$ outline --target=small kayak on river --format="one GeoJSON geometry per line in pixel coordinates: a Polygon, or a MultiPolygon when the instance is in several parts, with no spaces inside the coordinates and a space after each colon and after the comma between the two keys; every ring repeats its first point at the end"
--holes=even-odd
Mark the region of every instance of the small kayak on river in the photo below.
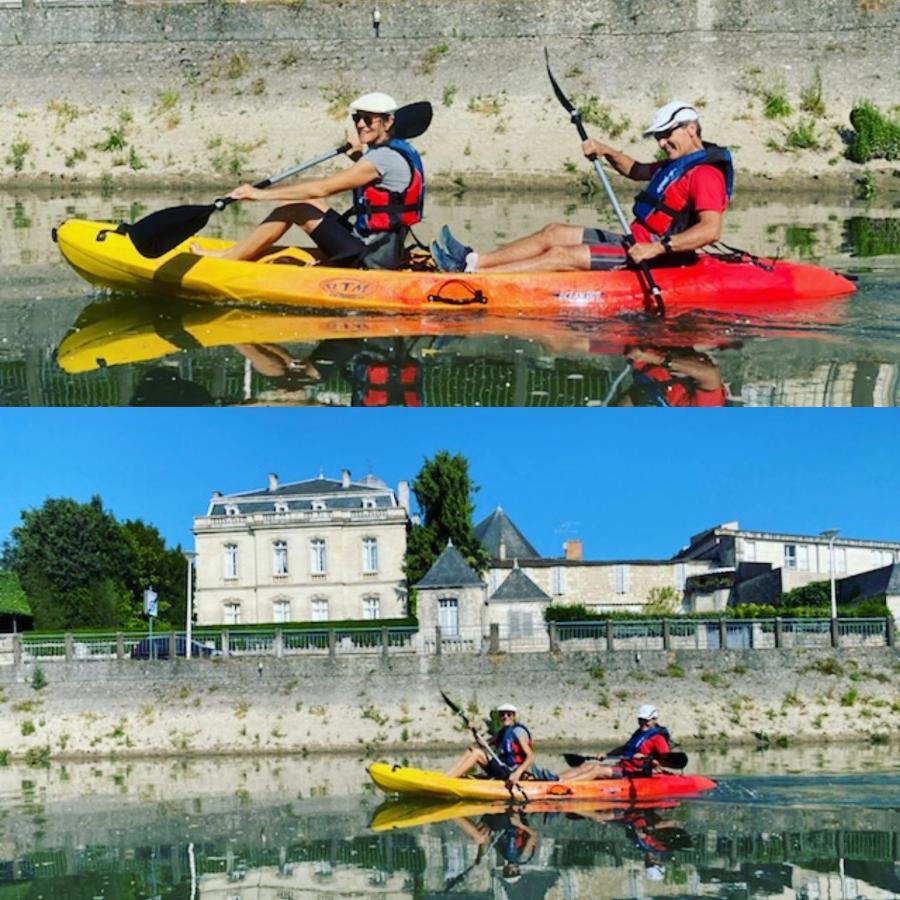
{"type": "MultiPolygon", "coordinates": [[[[257,261],[236,261],[191,253],[188,241],[155,260],[142,256],[115,223],[69,219],[52,232],[65,260],[85,279],[100,286],[221,303],[257,304],[325,309],[363,309],[394,312],[477,311],[506,315],[604,317],[652,310],[652,302],[638,272],[625,268],[599,272],[483,273],[444,273],[431,270],[362,270],[315,265],[315,255],[297,247],[278,247],[257,261]]],[[[853,283],[835,272],[809,264],[759,259],[743,253],[701,253],[672,266],[653,266],[653,275],[663,294],[669,314],[691,310],[722,311],[748,315],[807,305],[855,292],[853,283]]],[[[191,240],[205,250],[223,250],[232,242],[200,237],[191,240]]]]}
{"type": "Polygon", "coordinates": [[[454,778],[438,772],[382,763],[373,763],[368,769],[368,773],[377,786],[385,792],[473,800],[515,801],[585,799],[625,801],[646,800],[695,795],[714,788],[717,784],[710,779],[699,775],[659,774],[648,777],[603,779],[570,783],[555,781],[524,781],[511,792],[504,781],[484,778],[454,778]]]}

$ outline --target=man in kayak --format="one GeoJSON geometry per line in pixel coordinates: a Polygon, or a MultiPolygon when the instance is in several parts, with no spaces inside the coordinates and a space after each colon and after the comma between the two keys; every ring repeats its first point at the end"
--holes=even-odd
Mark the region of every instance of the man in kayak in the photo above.
{"type": "Polygon", "coordinates": [[[525,725],[517,722],[516,717],[517,709],[512,703],[504,703],[496,709],[502,726],[490,742],[490,750],[476,742],[461,755],[446,772],[449,777],[463,778],[475,765],[480,766],[489,777],[504,780],[509,786],[516,785],[524,776],[543,780],[557,780],[555,775],[533,764],[535,754],[531,734],[525,725]]]}
{"type": "Polygon", "coordinates": [[[693,105],[676,100],[658,109],[643,136],[653,138],[666,158],[663,162],[642,163],[600,141],[587,139],[581,147],[588,158],[603,157],[620,173],[631,180],[650,182],[637,196],[633,209],[635,219],[627,238],[601,229],[554,223],[533,234],[489,252],[480,253],[456,240],[445,225],[431,248],[436,267],[443,271],[487,272],[603,270],[652,260],[669,254],[695,251],[719,240],[723,215],[732,192],[733,172],[729,150],[702,141],[699,117],[693,105]]]}
{"type": "Polygon", "coordinates": [[[559,775],[560,782],[570,782],[623,777],[650,776],[662,766],[655,757],[669,752],[669,731],[658,724],[658,712],[655,707],[649,704],[643,704],[637,712],[638,728],[625,744],[603,755],[610,757],[619,757],[618,763],[610,765],[588,761],[559,775]]]}
{"type": "Polygon", "coordinates": [[[228,195],[237,200],[276,201],[280,204],[252,232],[225,251],[206,251],[197,244],[191,244],[191,252],[231,259],[253,260],[261,256],[295,224],[304,230],[325,254],[327,264],[375,269],[395,269],[400,266],[408,227],[421,220],[424,200],[424,172],[419,155],[408,142],[391,136],[397,104],[387,93],[375,92],[358,97],[351,105],[350,113],[357,134],[346,154],[356,162],[349,168],[329,176],[288,185],[259,188],[244,183],[228,195]],[[326,198],[348,191],[353,191],[353,228],[325,202],[326,198]]]}

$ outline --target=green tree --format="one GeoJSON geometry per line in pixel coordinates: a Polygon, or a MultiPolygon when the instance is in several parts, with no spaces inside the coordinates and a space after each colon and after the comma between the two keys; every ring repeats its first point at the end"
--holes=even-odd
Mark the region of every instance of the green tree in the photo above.
{"type": "Polygon", "coordinates": [[[404,568],[409,584],[414,584],[423,577],[450,540],[472,568],[481,574],[488,568],[489,554],[475,536],[472,521],[474,503],[472,497],[479,488],[472,484],[468,470],[468,460],[461,454],[451,455],[447,450],[441,450],[431,459],[426,459],[412,486],[421,515],[421,523],[412,526],[409,533],[404,568]]]}
{"type": "Polygon", "coordinates": [[[681,611],[682,595],[671,586],[655,587],[650,590],[642,612],[646,615],[662,617],[673,615],[681,611]]]}
{"type": "Polygon", "coordinates": [[[127,573],[126,584],[135,602],[132,612],[132,620],[124,625],[136,627],[141,623],[140,614],[143,607],[143,590],[152,585],[158,596],[159,620],[180,628],[184,627],[186,612],[186,563],[180,544],[173,549],[167,548],[164,539],[156,527],[145,523],[141,520],[126,520],[121,525],[121,529],[130,546],[134,561],[133,568],[127,573]]]}
{"type": "Polygon", "coordinates": [[[830,607],[830,581],[815,581],[781,594],[775,605],[783,609],[793,609],[799,607],[830,607]]]}
{"type": "Polygon", "coordinates": [[[133,600],[127,586],[127,578],[135,563],[133,549],[113,515],[104,509],[100,498],[95,495],[89,503],[81,504],[69,498],[47,499],[40,508],[21,513],[22,524],[13,529],[11,538],[4,547],[2,564],[16,574],[33,609],[35,629],[56,629],[82,627],[120,627],[128,623],[133,600]]]}

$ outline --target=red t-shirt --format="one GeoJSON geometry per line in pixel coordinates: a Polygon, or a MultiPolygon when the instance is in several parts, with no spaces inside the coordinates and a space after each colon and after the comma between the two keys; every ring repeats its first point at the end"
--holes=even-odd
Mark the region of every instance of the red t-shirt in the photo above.
{"type": "MultiPolygon", "coordinates": [[[[718,167],[708,164],[702,164],[690,169],[671,186],[674,199],[691,202],[695,213],[707,210],[723,213],[727,206],[728,200],[724,174],[718,167]]],[[[657,239],[650,231],[635,221],[630,227],[636,242],[647,242],[657,239]]],[[[651,170],[651,177],[659,166],[655,165],[651,170]]]]}
{"type": "MultiPolygon", "coordinates": [[[[648,738],[639,748],[638,752],[645,757],[648,757],[659,754],[664,754],[669,752],[669,746],[663,734],[657,733],[648,738]]],[[[620,763],[622,770],[626,773],[645,770],[647,763],[647,759],[622,759],[620,763]]]]}

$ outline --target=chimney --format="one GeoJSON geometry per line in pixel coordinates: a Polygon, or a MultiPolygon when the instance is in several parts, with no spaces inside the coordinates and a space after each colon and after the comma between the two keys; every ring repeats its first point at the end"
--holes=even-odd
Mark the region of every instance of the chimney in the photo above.
{"type": "Polygon", "coordinates": [[[271,493],[277,491],[278,487],[278,478],[277,474],[273,473],[268,473],[268,489],[271,493]]]}
{"type": "Polygon", "coordinates": [[[397,501],[399,506],[405,510],[409,515],[410,507],[410,498],[409,485],[407,481],[403,480],[398,482],[397,495],[397,501]]]}
{"type": "Polygon", "coordinates": [[[499,544],[498,553],[498,557],[501,561],[506,559],[506,544],[505,540],[501,538],[499,544]]]}
{"type": "Polygon", "coordinates": [[[217,498],[221,498],[222,496],[221,492],[217,490],[212,491],[212,496],[215,500],[217,498]]]}
{"type": "Polygon", "coordinates": [[[351,481],[351,474],[349,469],[342,469],[342,488],[346,489],[350,487],[351,481]]]}
{"type": "Polygon", "coordinates": [[[582,560],[583,555],[582,540],[571,539],[565,541],[563,545],[564,551],[564,559],[569,560],[578,561],[582,560]]]}

